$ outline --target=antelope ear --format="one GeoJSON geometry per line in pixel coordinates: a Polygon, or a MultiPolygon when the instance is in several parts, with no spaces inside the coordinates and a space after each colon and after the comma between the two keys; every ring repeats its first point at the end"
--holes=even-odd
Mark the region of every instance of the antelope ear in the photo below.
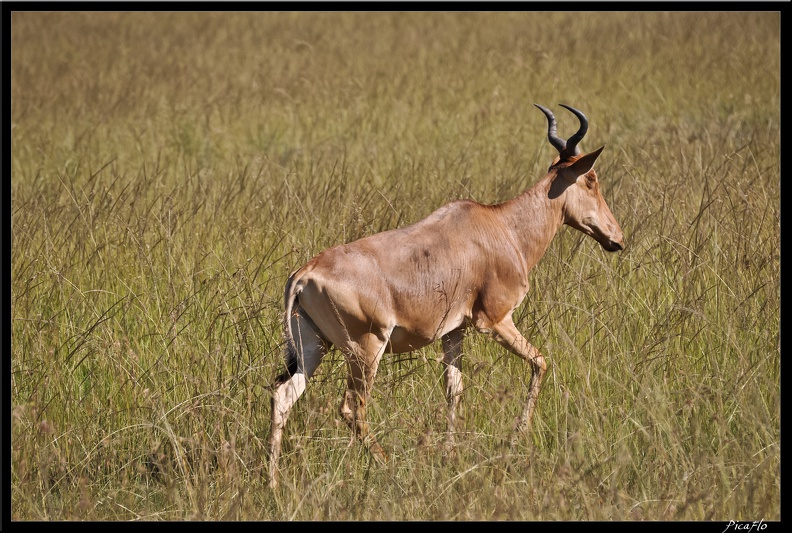
{"type": "Polygon", "coordinates": [[[590,171],[593,167],[594,163],[604,148],[604,145],[598,149],[582,156],[566,169],[568,172],[572,173],[575,177],[583,175],[590,171]]]}

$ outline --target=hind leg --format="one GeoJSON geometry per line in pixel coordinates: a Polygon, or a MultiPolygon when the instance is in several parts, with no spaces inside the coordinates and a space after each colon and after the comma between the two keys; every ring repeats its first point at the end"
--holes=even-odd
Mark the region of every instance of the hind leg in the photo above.
{"type": "Polygon", "coordinates": [[[287,370],[274,381],[271,402],[271,426],[268,440],[269,456],[269,480],[272,487],[277,486],[277,464],[280,453],[283,430],[292,407],[305,390],[308,378],[312,376],[329,348],[328,344],[317,332],[310,320],[296,313],[291,319],[291,325],[294,336],[294,345],[287,344],[286,350],[287,370]]]}
{"type": "Polygon", "coordinates": [[[364,335],[355,349],[345,353],[349,368],[346,388],[339,411],[353,432],[353,441],[355,436],[367,446],[376,459],[383,463],[387,461],[387,456],[370,430],[365,413],[366,405],[370,397],[377,368],[385,349],[387,341],[371,333],[364,335]]]}

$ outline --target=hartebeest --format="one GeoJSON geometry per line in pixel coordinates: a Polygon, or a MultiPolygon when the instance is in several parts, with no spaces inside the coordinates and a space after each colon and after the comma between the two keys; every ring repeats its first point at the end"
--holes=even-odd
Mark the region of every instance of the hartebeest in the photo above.
{"type": "Polygon", "coordinates": [[[290,411],[331,346],[341,349],[348,365],[347,385],[339,411],[354,433],[376,457],[385,460],[385,454],[370,431],[364,414],[377,369],[383,353],[401,353],[418,349],[442,339],[445,389],[448,405],[448,436],[453,439],[456,409],[463,389],[461,368],[463,336],[468,327],[490,334],[497,342],[532,365],[527,402],[517,422],[517,430],[530,426],[546,367],[544,356],[520,334],[511,317],[529,289],[528,276],[562,225],[567,224],[594,238],[607,252],[623,250],[623,233],[602,196],[593,166],[604,147],[582,156],[578,145],[589,127],[584,113],[562,104],[579,118],[580,129],[566,141],[558,137],[556,119],[549,109],[536,105],[547,117],[549,141],[559,152],[543,179],[514,199],[490,206],[467,200],[453,201],[417,223],[326,249],[290,276],[285,287],[285,351],[287,371],[274,380],[269,444],[271,485],[277,485],[277,465],[284,426],[290,411]]]}

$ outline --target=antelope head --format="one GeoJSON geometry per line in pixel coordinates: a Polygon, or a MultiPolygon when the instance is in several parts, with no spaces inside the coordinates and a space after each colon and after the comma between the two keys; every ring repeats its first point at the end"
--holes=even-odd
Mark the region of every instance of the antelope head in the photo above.
{"type": "Polygon", "coordinates": [[[582,155],[578,145],[588,130],[588,120],[582,112],[564,104],[559,104],[576,115],[580,123],[580,127],[574,135],[566,140],[558,137],[556,119],[550,110],[537,104],[533,104],[546,115],[548,122],[548,140],[560,153],[548,170],[552,181],[549,193],[550,199],[560,199],[563,204],[564,223],[595,239],[606,251],[613,252],[624,249],[624,237],[621,229],[601,194],[597,174],[593,166],[605,146],[589,153],[582,155]]]}

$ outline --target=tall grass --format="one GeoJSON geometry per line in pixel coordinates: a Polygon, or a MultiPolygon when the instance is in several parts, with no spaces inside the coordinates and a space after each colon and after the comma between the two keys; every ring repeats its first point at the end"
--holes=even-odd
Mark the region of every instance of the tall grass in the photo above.
{"type": "MultiPolygon", "coordinates": [[[[778,13],[58,13],[12,14],[11,115],[11,508],[13,520],[780,520],[780,18],[778,13]],[[372,427],[394,459],[381,467],[356,443],[337,413],[345,374],[342,356],[331,352],[292,414],[284,441],[282,487],[268,489],[265,451],[271,379],[282,369],[280,321],[284,281],[291,270],[328,246],[417,221],[447,201],[468,197],[488,204],[514,197],[541,177],[555,154],[546,140],[546,121],[531,103],[553,106],[562,101],[582,109],[592,122],[583,149],[608,145],[597,165],[605,196],[625,232],[628,249],[612,256],[576,231],[564,228],[532,274],[532,291],[514,315],[518,326],[549,359],[549,368],[531,434],[512,447],[504,445],[526,394],[529,368],[481,335],[467,338],[457,454],[444,454],[445,408],[438,345],[383,360],[368,413],[372,427]]],[[[566,137],[578,127],[573,116],[558,112],[559,132],[566,137]]]]}

